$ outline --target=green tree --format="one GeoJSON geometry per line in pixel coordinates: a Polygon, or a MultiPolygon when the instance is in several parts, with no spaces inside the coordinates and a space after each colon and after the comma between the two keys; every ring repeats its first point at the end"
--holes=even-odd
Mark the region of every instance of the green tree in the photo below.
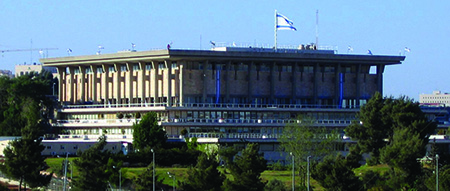
{"type": "Polygon", "coordinates": [[[107,169],[109,169],[107,164],[110,159],[110,152],[104,149],[107,143],[105,136],[101,136],[96,144],[83,152],[78,154],[79,158],[74,160],[75,167],[79,170],[79,177],[73,181],[74,189],[77,190],[106,190],[108,187],[108,181],[112,174],[112,171],[107,169]]]}
{"type": "Polygon", "coordinates": [[[288,191],[288,190],[285,185],[281,180],[275,179],[273,179],[269,181],[266,185],[264,189],[264,191],[288,191]]]}
{"type": "Polygon", "coordinates": [[[197,164],[194,168],[190,168],[187,173],[187,177],[182,185],[183,190],[188,191],[195,191],[199,190],[210,191],[221,191],[221,187],[226,177],[218,170],[219,163],[217,158],[217,154],[214,153],[208,156],[205,152],[199,156],[197,164]]]}
{"type": "MultiPolygon", "coordinates": [[[[338,130],[331,130],[324,127],[319,127],[315,125],[316,120],[306,116],[299,116],[296,123],[287,125],[283,130],[280,140],[283,153],[291,153],[295,158],[295,163],[296,169],[299,169],[299,175],[301,179],[300,183],[303,188],[306,184],[307,164],[307,160],[308,156],[312,156],[316,160],[321,160],[328,155],[335,155],[337,152],[335,148],[335,144],[340,144],[340,136],[338,130]]],[[[291,156],[287,156],[288,159],[291,159],[291,156]]]]}
{"type": "Polygon", "coordinates": [[[5,148],[4,152],[5,160],[4,164],[1,168],[3,172],[12,178],[19,180],[19,190],[23,183],[27,184],[32,188],[46,186],[50,181],[52,174],[48,175],[44,175],[39,172],[47,169],[47,165],[44,160],[46,159],[40,154],[45,148],[41,143],[41,137],[43,132],[43,128],[48,124],[41,116],[40,113],[34,111],[39,111],[38,104],[31,99],[27,99],[28,104],[24,104],[21,115],[26,122],[25,126],[21,130],[22,138],[11,141],[9,147],[5,148]]]}
{"type": "Polygon", "coordinates": [[[312,173],[312,178],[319,182],[321,186],[328,190],[337,191],[360,190],[362,183],[354,173],[351,167],[348,166],[346,161],[343,156],[339,155],[335,156],[329,156],[325,157],[323,161],[314,166],[312,173]]]}
{"type": "Polygon", "coordinates": [[[154,112],[149,112],[143,116],[140,122],[133,125],[133,147],[138,150],[142,150],[152,148],[160,148],[166,143],[167,137],[166,133],[162,127],[158,123],[157,114],[154,112]]]}
{"type": "Polygon", "coordinates": [[[228,179],[224,181],[223,189],[227,191],[259,191],[264,189],[265,185],[261,178],[261,174],[267,167],[267,162],[264,158],[259,152],[259,146],[254,143],[250,143],[242,150],[240,154],[236,155],[234,161],[228,164],[228,169],[233,177],[233,181],[228,179]]]}
{"type": "MultiPolygon", "coordinates": [[[[150,190],[153,186],[153,163],[152,163],[148,165],[144,172],[143,172],[137,177],[133,179],[133,180],[135,187],[136,190],[141,191],[150,190]]],[[[155,175],[155,182],[156,180],[155,188],[161,187],[162,183],[162,180],[159,180],[159,176],[155,175]]]]}

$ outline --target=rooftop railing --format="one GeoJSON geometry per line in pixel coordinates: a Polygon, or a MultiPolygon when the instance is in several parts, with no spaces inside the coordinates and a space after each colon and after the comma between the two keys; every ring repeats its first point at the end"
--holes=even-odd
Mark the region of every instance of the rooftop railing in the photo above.
{"type": "Polygon", "coordinates": [[[170,105],[166,103],[131,103],[129,104],[82,104],[66,105],[62,105],[62,109],[71,109],[94,108],[126,108],[159,107],[181,107],[204,108],[269,108],[277,109],[275,108],[296,109],[318,108],[339,109],[356,109],[360,106],[352,105],[343,106],[335,105],[327,105],[305,104],[251,104],[229,103],[185,103],[181,104],[179,103],[170,105]]]}

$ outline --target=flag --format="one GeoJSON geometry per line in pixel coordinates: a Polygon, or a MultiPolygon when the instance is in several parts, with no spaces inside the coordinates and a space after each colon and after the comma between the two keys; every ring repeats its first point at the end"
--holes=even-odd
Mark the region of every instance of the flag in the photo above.
{"type": "Polygon", "coordinates": [[[370,49],[369,51],[368,49],[367,54],[372,55],[373,55],[370,49]]]}
{"type": "Polygon", "coordinates": [[[277,27],[276,25],[277,30],[292,30],[296,31],[296,29],[293,25],[293,22],[283,15],[276,13],[277,22],[276,20],[277,25],[277,27]]]}

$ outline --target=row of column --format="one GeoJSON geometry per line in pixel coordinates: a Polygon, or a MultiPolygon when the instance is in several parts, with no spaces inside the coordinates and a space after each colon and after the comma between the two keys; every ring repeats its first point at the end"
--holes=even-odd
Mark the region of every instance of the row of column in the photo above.
{"type": "MultiPolygon", "coordinates": [[[[149,78],[145,79],[146,73],[146,67],[144,62],[138,62],[140,70],[135,77],[134,74],[132,63],[124,63],[127,71],[122,76],[121,64],[109,64],[82,66],[67,67],[58,67],[59,80],[58,97],[60,101],[73,103],[85,103],[90,98],[95,102],[100,102],[103,98],[108,105],[108,99],[116,99],[118,104],[122,99],[127,98],[131,104],[134,98],[140,98],[143,105],[145,99],[153,97],[157,103],[159,97],[167,97],[167,103],[171,106],[173,97],[172,90],[172,78],[173,74],[171,64],[167,61],[163,61],[166,69],[159,71],[158,62],[151,62],[153,69],[149,71],[149,78]],[[96,68],[100,66],[102,70],[100,77],[97,77],[98,72],[96,68]],[[110,67],[113,67],[115,72],[110,78],[110,67]],[[86,75],[86,67],[89,67],[92,73],[86,75]],[[75,68],[79,70],[80,74],[74,74],[75,68]],[[162,81],[162,87],[159,87],[159,81],[162,81]],[[112,87],[109,87],[111,79],[112,77],[112,87]],[[97,87],[98,82],[100,85],[100,91],[97,87]],[[134,88],[133,82],[136,82],[136,88],[134,88]],[[146,85],[148,81],[148,92],[146,85]],[[86,78],[89,81],[86,84],[86,78]],[[133,80],[136,76],[137,80],[133,80]],[[88,89],[85,88],[88,84],[88,89]],[[112,95],[109,95],[111,90],[112,95]],[[129,95],[125,97],[126,93],[129,95]]],[[[181,101],[183,99],[181,82],[175,82],[180,95],[177,99],[181,101]]],[[[180,71],[178,80],[182,81],[182,72],[183,66],[178,67],[180,71]]]]}

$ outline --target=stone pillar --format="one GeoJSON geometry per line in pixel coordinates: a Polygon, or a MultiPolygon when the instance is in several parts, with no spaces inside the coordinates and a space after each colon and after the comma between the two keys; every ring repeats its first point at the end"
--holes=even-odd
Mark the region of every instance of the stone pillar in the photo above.
{"type": "Polygon", "coordinates": [[[296,103],[296,99],[297,95],[296,93],[297,87],[296,73],[298,65],[296,64],[298,63],[293,63],[291,75],[291,103],[296,103]]]}
{"type": "Polygon", "coordinates": [[[85,71],[85,67],[83,66],[79,66],[79,68],[81,75],[78,76],[81,76],[80,87],[80,101],[83,105],[84,104],[86,100],[85,83],[85,76],[86,72],[85,71]]]}
{"type": "Polygon", "coordinates": [[[120,65],[117,65],[119,64],[114,63],[115,73],[114,72],[114,77],[115,77],[113,82],[114,84],[114,89],[116,101],[117,101],[116,104],[119,104],[121,99],[121,95],[120,90],[121,92],[120,85],[120,65]]]}
{"type": "Polygon", "coordinates": [[[270,79],[270,104],[273,104],[275,101],[274,91],[276,90],[274,90],[275,82],[275,72],[274,72],[276,64],[274,61],[270,66],[270,77],[269,75],[270,79]]]}
{"type": "Polygon", "coordinates": [[[66,101],[65,97],[64,97],[66,94],[66,90],[64,89],[63,91],[63,84],[65,83],[66,75],[66,68],[64,67],[58,67],[57,70],[59,75],[58,80],[58,98],[60,102],[62,102],[66,101]]]}
{"type": "Polygon", "coordinates": [[[377,67],[377,81],[378,91],[379,91],[382,96],[383,94],[383,79],[384,65],[380,64],[378,64],[377,67]]]}
{"type": "Polygon", "coordinates": [[[225,88],[226,90],[225,95],[226,93],[225,97],[226,99],[225,103],[229,103],[230,101],[230,81],[231,81],[230,79],[229,72],[231,69],[231,62],[230,60],[227,64],[226,69],[226,74],[225,81],[226,79],[225,88]]]}
{"type": "Polygon", "coordinates": [[[313,105],[318,105],[318,82],[317,78],[319,74],[319,70],[320,68],[318,63],[314,64],[314,76],[313,74],[314,78],[313,87],[314,87],[313,92],[313,105]]]}
{"type": "Polygon", "coordinates": [[[339,62],[335,67],[335,99],[334,104],[337,106],[339,106],[340,102],[340,74],[342,73],[341,69],[341,65],[339,62]]]}
{"type": "Polygon", "coordinates": [[[172,82],[171,78],[172,80],[171,74],[172,76],[172,65],[170,61],[165,60],[164,62],[165,62],[167,72],[166,73],[165,78],[164,82],[165,81],[167,89],[167,107],[171,107],[172,105],[172,82]]]}
{"type": "Polygon", "coordinates": [[[73,67],[69,67],[69,93],[68,91],[69,99],[70,103],[74,104],[76,100],[74,98],[74,69],[73,67]]]}
{"type": "Polygon", "coordinates": [[[207,82],[208,80],[206,76],[207,68],[209,63],[208,59],[204,64],[202,77],[203,81],[203,90],[202,99],[202,103],[206,103],[207,95],[207,82]]]}
{"type": "Polygon", "coordinates": [[[141,106],[143,106],[145,98],[145,75],[146,71],[145,64],[146,63],[140,62],[138,63],[141,70],[139,77],[138,83],[139,82],[137,87],[139,87],[140,88],[137,88],[141,90],[139,98],[140,96],[141,98],[141,106]]]}
{"type": "Polygon", "coordinates": [[[361,78],[360,80],[361,76],[361,64],[359,64],[357,65],[356,76],[356,104],[354,104],[358,107],[360,106],[361,92],[360,94],[361,90],[361,78]]]}
{"type": "Polygon", "coordinates": [[[184,105],[184,96],[183,92],[184,93],[183,89],[184,85],[183,86],[184,80],[184,74],[183,76],[184,70],[184,64],[180,64],[178,65],[179,69],[179,84],[178,82],[179,88],[178,86],[179,90],[179,101],[180,107],[183,103],[184,105]]]}
{"type": "Polygon", "coordinates": [[[92,74],[91,76],[92,78],[91,83],[92,81],[91,89],[92,99],[94,103],[97,103],[98,102],[97,95],[97,66],[92,65],[90,66],[91,68],[92,74]]]}
{"type": "Polygon", "coordinates": [[[152,61],[152,64],[154,69],[154,73],[153,88],[152,88],[154,91],[154,96],[155,102],[158,102],[159,94],[158,90],[159,86],[158,88],[159,74],[159,67],[157,62],[152,61]]]}
{"type": "Polygon", "coordinates": [[[253,93],[252,88],[253,88],[252,83],[254,83],[254,81],[252,81],[252,76],[253,78],[252,72],[252,68],[254,64],[253,61],[248,65],[248,73],[247,77],[248,79],[248,91],[247,89],[248,93],[247,95],[248,103],[250,103],[251,105],[253,97],[252,94],[253,93]]]}
{"type": "Polygon", "coordinates": [[[128,74],[127,78],[129,79],[125,80],[125,87],[127,87],[128,93],[128,102],[129,104],[134,103],[133,100],[133,68],[133,64],[126,63],[127,70],[126,74],[128,74]]]}
{"type": "Polygon", "coordinates": [[[101,73],[101,77],[102,83],[101,81],[102,86],[102,90],[101,90],[103,93],[104,104],[109,104],[109,66],[108,66],[104,64],[102,65],[103,71],[102,75],[101,73]]]}

